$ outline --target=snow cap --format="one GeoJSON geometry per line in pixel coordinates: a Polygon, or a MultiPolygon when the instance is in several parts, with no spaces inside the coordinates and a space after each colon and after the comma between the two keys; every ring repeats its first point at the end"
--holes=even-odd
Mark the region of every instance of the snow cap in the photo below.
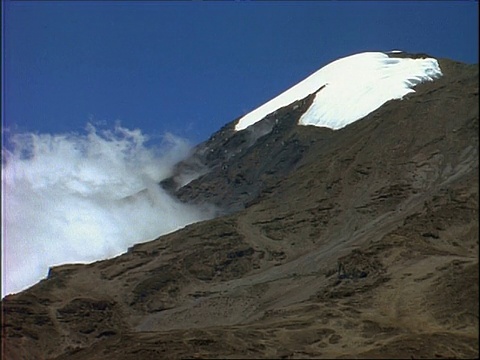
{"type": "Polygon", "coordinates": [[[360,119],[377,109],[386,102],[393,99],[402,99],[406,94],[414,92],[413,87],[422,82],[431,81],[442,76],[438,61],[432,58],[413,59],[409,58],[393,58],[382,52],[366,52],[345,57],[328,64],[299,83],[284,92],[241,118],[235,126],[235,130],[240,131],[263,119],[264,117],[282,107],[286,106],[311,94],[317,92],[312,104],[299,120],[299,125],[312,125],[320,127],[326,127],[336,130],[360,119]]]}

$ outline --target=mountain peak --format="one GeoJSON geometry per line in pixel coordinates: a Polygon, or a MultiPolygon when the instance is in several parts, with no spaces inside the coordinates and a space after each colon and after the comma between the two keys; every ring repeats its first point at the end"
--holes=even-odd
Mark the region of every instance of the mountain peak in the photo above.
{"type": "Polygon", "coordinates": [[[339,129],[366,116],[389,100],[402,99],[405,95],[414,92],[413,87],[420,83],[427,81],[432,81],[442,76],[442,72],[436,59],[428,57],[415,57],[396,50],[389,53],[377,52],[364,52],[339,59],[323,67],[302,81],[256,109],[239,119],[235,127],[237,131],[243,130],[261,120],[266,116],[279,108],[290,104],[315,92],[316,96],[310,107],[299,120],[298,125],[311,125],[339,129]]]}
{"type": "MultiPolygon", "coordinates": [[[[22,292],[4,297],[2,304],[5,359],[106,360],[210,358],[478,358],[478,118],[478,66],[440,59],[443,77],[419,85],[405,101],[391,101],[339,131],[317,126],[298,126],[299,120],[330,85],[315,84],[306,97],[277,108],[241,131],[235,130],[236,121],[232,121],[195,148],[192,156],[178,165],[171,179],[161,184],[183,202],[214,205],[223,211],[214,219],[195,223],[180,230],[134,246],[121,256],[85,265],[66,265],[51,269],[48,278],[22,292]]],[[[138,225],[138,213],[132,213],[131,227],[138,225]]]]}

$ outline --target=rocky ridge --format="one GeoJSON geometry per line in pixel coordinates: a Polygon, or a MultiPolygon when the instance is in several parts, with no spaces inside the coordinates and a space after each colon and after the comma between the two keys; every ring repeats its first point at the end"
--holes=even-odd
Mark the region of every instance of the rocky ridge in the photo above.
{"type": "Polygon", "coordinates": [[[435,82],[421,84],[401,101],[390,101],[363,119],[337,131],[295,124],[311,102],[313,94],[277,111],[244,131],[235,132],[233,121],[196,148],[191,158],[178,165],[176,175],[161,184],[183,201],[218,206],[219,216],[136,246],[119,257],[86,265],[66,265],[51,269],[47,279],[25,291],[2,300],[4,357],[12,359],[298,358],[478,358],[478,65],[467,65],[444,59],[439,60],[444,76],[435,82]]]}

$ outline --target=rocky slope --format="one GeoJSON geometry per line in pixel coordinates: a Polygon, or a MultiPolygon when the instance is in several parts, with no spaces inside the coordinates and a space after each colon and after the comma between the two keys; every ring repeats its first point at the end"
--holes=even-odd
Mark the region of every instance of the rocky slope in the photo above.
{"type": "Polygon", "coordinates": [[[178,166],[176,175],[162,184],[184,201],[216,204],[220,216],[134,247],[119,257],[86,265],[66,265],[52,269],[48,278],[30,289],[3,299],[2,341],[5,359],[118,359],[211,358],[478,358],[478,66],[439,60],[444,76],[435,82],[418,85],[403,101],[390,101],[365,118],[337,131],[324,128],[296,126],[296,122],[309,105],[311,96],[279,110],[244,131],[236,132],[231,122],[198,147],[192,157],[178,166]]]}

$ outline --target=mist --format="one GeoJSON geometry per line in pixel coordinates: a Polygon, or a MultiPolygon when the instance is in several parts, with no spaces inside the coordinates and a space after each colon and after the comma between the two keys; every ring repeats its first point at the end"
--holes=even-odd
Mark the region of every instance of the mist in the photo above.
{"type": "Polygon", "coordinates": [[[49,267],[67,263],[86,263],[119,255],[136,243],[147,241],[180,228],[188,224],[213,217],[215,211],[211,208],[198,208],[179,202],[164,191],[158,183],[172,174],[173,166],[189,154],[191,147],[187,141],[171,134],[164,135],[157,145],[148,145],[150,139],[139,130],[130,130],[118,125],[111,129],[100,130],[89,123],[85,132],[81,134],[40,134],[28,133],[9,135],[10,147],[2,151],[2,296],[24,290],[47,276],[49,267]]]}

